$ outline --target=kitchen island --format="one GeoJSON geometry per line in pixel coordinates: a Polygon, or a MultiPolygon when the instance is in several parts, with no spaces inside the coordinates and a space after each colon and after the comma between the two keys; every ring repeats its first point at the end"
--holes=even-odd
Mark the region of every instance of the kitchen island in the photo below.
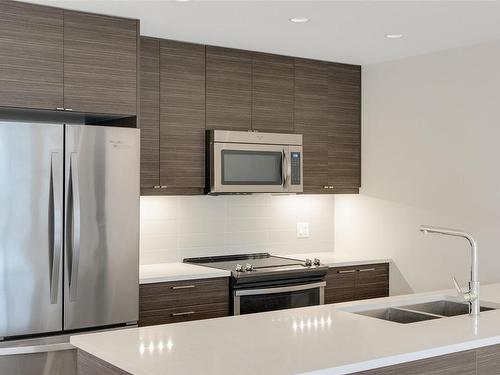
{"type": "MultiPolygon", "coordinates": [[[[484,311],[478,318],[467,315],[439,318],[407,324],[402,324],[357,314],[353,312],[455,298],[456,293],[452,290],[433,292],[262,313],[85,335],[71,336],[71,343],[79,349],[79,368],[81,374],[96,373],[96,368],[106,368],[109,374],[136,374],[141,375],[164,374],[346,374],[360,372],[364,374],[427,374],[437,370],[441,374],[468,374],[491,375],[500,373],[500,336],[500,310],[484,311]]],[[[481,305],[500,308],[500,283],[481,287],[481,305]]]]}

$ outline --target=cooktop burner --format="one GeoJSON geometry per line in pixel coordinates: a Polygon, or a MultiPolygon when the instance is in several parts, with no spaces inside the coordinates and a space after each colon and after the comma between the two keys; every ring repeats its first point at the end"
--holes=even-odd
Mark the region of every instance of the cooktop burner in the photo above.
{"type": "Polygon", "coordinates": [[[224,256],[219,256],[192,258],[183,259],[185,263],[193,264],[231,271],[233,278],[238,279],[249,278],[254,279],[258,277],[260,279],[294,278],[311,275],[320,276],[326,275],[328,267],[321,264],[319,258],[312,261],[308,259],[304,261],[296,259],[270,255],[269,253],[256,253],[252,254],[247,254],[224,256]]]}

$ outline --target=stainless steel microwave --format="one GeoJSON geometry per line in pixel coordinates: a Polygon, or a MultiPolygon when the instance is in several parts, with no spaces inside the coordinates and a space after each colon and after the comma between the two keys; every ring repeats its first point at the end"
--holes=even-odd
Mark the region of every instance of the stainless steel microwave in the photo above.
{"type": "Polygon", "coordinates": [[[207,189],[209,194],[265,193],[298,193],[303,192],[303,150],[301,134],[289,134],[215,130],[207,130],[207,158],[208,174],[207,189]]]}

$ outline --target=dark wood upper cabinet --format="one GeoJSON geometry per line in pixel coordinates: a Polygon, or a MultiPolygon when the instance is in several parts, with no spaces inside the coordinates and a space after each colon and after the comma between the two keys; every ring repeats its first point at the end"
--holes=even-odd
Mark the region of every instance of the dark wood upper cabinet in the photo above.
{"type": "Polygon", "coordinates": [[[160,40],[160,181],[166,194],[173,193],[195,193],[202,194],[205,184],[205,46],[201,45],[165,40],[160,40]]]}
{"type": "Polygon", "coordinates": [[[238,130],[242,131],[251,130],[252,126],[252,52],[210,46],[206,46],[206,129],[238,130]]]}
{"type": "Polygon", "coordinates": [[[141,37],[140,58],[140,117],[141,139],[141,189],[153,188],[160,185],[160,126],[159,128],[160,117],[160,43],[158,39],[145,37],[141,37]]]}
{"type": "Polygon", "coordinates": [[[63,11],[59,9],[17,2],[11,1],[0,1],[0,106],[42,109],[55,109],[63,106],[63,11]]]}
{"type": "Polygon", "coordinates": [[[328,75],[329,120],[328,149],[328,185],[335,189],[358,189],[361,185],[361,67],[358,66],[330,63],[328,75]]]}
{"type": "Polygon", "coordinates": [[[135,20],[112,17],[69,11],[64,11],[64,107],[76,111],[102,113],[135,115],[137,111],[137,74],[139,22],[135,20]]]}
{"type": "Polygon", "coordinates": [[[294,59],[291,57],[261,53],[253,53],[252,114],[252,129],[264,132],[281,132],[288,133],[293,132],[294,90],[294,59]]]}
{"type": "Polygon", "coordinates": [[[304,159],[303,171],[304,175],[304,193],[324,193],[324,185],[328,185],[328,136],[329,132],[328,115],[328,66],[326,62],[303,59],[295,59],[295,95],[294,118],[294,131],[303,135],[304,159]]]}

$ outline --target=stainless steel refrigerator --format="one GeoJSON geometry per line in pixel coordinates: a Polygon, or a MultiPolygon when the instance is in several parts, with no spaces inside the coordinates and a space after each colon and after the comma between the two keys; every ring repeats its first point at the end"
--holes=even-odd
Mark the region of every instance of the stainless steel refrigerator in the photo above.
{"type": "MultiPolygon", "coordinates": [[[[31,349],[3,353],[25,354],[34,353],[47,355],[38,361],[49,360],[53,348],[63,348],[53,336],[87,329],[117,327],[138,322],[139,194],[140,143],[138,129],[82,125],[0,122],[0,356],[5,348],[26,348],[25,341],[31,349]]],[[[0,373],[6,373],[11,365],[0,357],[0,373]]]]}

